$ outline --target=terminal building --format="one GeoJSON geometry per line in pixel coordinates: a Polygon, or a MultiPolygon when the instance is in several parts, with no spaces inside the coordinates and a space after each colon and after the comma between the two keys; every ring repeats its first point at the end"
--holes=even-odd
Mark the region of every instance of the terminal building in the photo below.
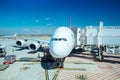
{"type": "Polygon", "coordinates": [[[120,31],[120,26],[104,26],[102,21],[101,23],[100,21],[100,25],[98,26],[86,26],[86,28],[72,28],[73,31],[75,35],[75,40],[76,38],[75,42],[76,46],[75,44],[76,47],[87,46],[89,48],[91,48],[92,45],[95,45],[100,46],[101,45],[106,47],[106,52],[109,53],[116,54],[120,54],[120,33],[119,35],[120,31]]]}

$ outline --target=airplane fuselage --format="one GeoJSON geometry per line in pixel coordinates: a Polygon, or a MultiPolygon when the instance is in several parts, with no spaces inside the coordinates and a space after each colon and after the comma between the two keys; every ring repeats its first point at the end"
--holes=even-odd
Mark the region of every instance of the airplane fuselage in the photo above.
{"type": "Polygon", "coordinates": [[[74,34],[70,28],[66,27],[60,27],[57,29],[56,30],[53,34],[50,40],[50,45],[49,49],[50,47],[49,51],[50,49],[50,54],[55,58],[63,58],[69,55],[74,47],[75,42],[74,38],[74,34]]]}

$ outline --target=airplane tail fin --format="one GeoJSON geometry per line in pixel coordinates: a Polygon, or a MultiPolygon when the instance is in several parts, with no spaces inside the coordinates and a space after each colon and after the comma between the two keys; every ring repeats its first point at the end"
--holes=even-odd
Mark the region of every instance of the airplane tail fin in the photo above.
{"type": "Polygon", "coordinates": [[[17,33],[15,31],[14,37],[18,36],[17,35],[17,33]]]}

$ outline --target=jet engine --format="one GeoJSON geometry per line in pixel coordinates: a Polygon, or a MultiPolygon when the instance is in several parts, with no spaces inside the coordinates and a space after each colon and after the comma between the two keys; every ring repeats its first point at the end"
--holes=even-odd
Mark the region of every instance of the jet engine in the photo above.
{"type": "Polygon", "coordinates": [[[18,40],[17,42],[16,40],[16,45],[20,47],[26,47],[27,45],[27,41],[25,40],[18,40]]]}
{"type": "Polygon", "coordinates": [[[36,51],[40,48],[40,44],[37,42],[32,42],[31,44],[30,42],[29,49],[30,49],[34,51],[36,51]]]}

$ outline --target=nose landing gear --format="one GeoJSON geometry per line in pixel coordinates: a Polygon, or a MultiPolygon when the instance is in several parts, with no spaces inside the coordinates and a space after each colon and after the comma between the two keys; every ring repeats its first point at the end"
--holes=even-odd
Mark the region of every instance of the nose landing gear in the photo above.
{"type": "Polygon", "coordinates": [[[58,58],[57,61],[57,68],[63,68],[64,64],[64,62],[65,58],[58,58]]]}

